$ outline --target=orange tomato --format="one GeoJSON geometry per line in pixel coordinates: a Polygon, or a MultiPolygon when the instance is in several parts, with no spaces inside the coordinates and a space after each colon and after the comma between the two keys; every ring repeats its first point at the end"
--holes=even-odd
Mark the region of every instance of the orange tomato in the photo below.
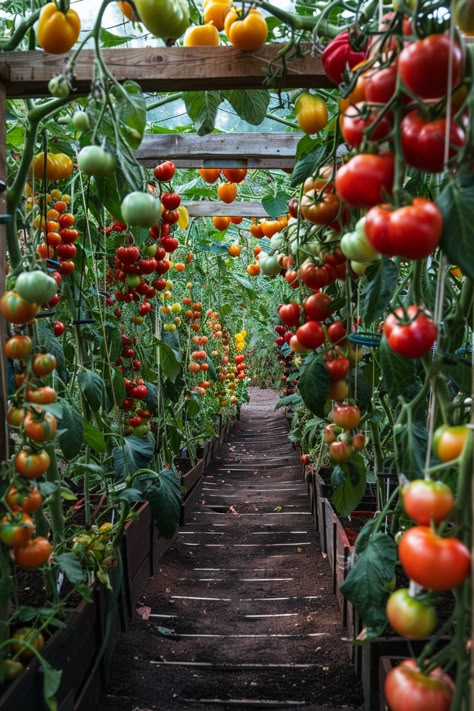
{"type": "Polygon", "coordinates": [[[218,230],[222,231],[226,230],[229,226],[231,221],[230,217],[222,216],[214,216],[212,219],[214,225],[218,230]]]}
{"type": "Polygon", "coordinates": [[[224,202],[228,204],[234,201],[237,195],[237,187],[234,183],[226,182],[219,185],[217,189],[217,193],[220,199],[224,202]]]}
{"type": "Polygon", "coordinates": [[[224,29],[225,19],[227,14],[231,8],[232,4],[232,0],[212,0],[204,4],[204,13],[203,17],[205,23],[210,23],[212,22],[218,31],[222,31],[224,29]]]}
{"type": "Polygon", "coordinates": [[[231,257],[236,257],[240,256],[241,250],[241,248],[239,244],[233,244],[228,247],[228,251],[231,257]]]}
{"type": "Polygon", "coordinates": [[[252,263],[247,266],[247,273],[251,276],[257,276],[260,272],[260,265],[257,263],[252,263]]]}
{"type": "Polygon", "coordinates": [[[220,175],[221,170],[217,168],[210,168],[208,169],[202,168],[197,170],[200,175],[205,182],[209,184],[214,184],[218,179],[220,175]]]}
{"type": "Polygon", "coordinates": [[[242,182],[245,178],[247,174],[247,168],[229,168],[227,169],[223,169],[222,171],[226,179],[230,182],[234,183],[238,183],[242,182]]]}
{"type": "Polygon", "coordinates": [[[224,30],[229,40],[236,48],[246,51],[253,51],[259,48],[265,43],[268,33],[268,26],[262,13],[257,9],[252,8],[246,12],[245,16],[238,12],[236,8],[232,7],[226,15],[224,25],[224,30]]]}
{"type": "Polygon", "coordinates": [[[183,40],[183,46],[188,46],[192,47],[199,46],[218,46],[220,42],[218,31],[215,25],[211,23],[205,23],[207,24],[189,27],[186,31],[183,40]]]}

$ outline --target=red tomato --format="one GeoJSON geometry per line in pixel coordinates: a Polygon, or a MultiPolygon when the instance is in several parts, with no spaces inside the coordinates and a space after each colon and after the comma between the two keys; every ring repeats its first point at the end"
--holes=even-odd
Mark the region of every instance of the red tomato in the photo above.
{"type": "MultiPolygon", "coordinates": [[[[439,118],[433,121],[425,121],[418,111],[414,110],[408,113],[401,122],[401,139],[403,154],[407,164],[420,170],[432,173],[438,173],[444,170],[445,137],[446,133],[446,118],[439,118]]],[[[457,152],[456,147],[462,147],[465,142],[465,132],[453,119],[450,124],[448,160],[453,158],[457,152]]]]}
{"type": "Polygon", "coordinates": [[[308,287],[315,290],[327,286],[331,281],[329,272],[326,265],[321,267],[316,265],[308,258],[300,267],[299,274],[302,281],[308,287]]]}
{"type": "Polygon", "coordinates": [[[387,676],[385,683],[385,695],[391,711],[449,711],[454,695],[454,685],[450,677],[439,667],[434,669],[427,675],[420,671],[414,659],[407,659],[391,670],[387,676]]]}
{"type": "Polygon", "coordinates": [[[396,353],[405,357],[414,359],[419,358],[426,354],[431,348],[436,340],[437,332],[436,326],[429,316],[420,310],[418,306],[412,305],[406,309],[408,320],[404,320],[404,313],[402,308],[398,308],[395,312],[390,314],[386,319],[383,327],[383,331],[389,346],[396,353]]]}
{"type": "Polygon", "coordinates": [[[324,321],[333,313],[330,309],[330,305],[332,302],[332,298],[327,294],[323,292],[317,292],[307,297],[304,301],[303,307],[307,319],[315,321],[324,321]]]}
{"type": "Polygon", "coordinates": [[[446,96],[448,87],[449,63],[451,53],[452,69],[452,88],[461,82],[463,75],[463,51],[457,42],[452,42],[448,34],[433,34],[423,39],[411,42],[399,54],[398,69],[400,78],[409,90],[423,99],[436,99],[446,96]]]}
{"type": "Polygon", "coordinates": [[[418,524],[429,526],[432,520],[437,524],[444,520],[451,512],[453,509],[455,501],[454,496],[451,490],[447,485],[440,481],[418,480],[411,481],[402,488],[402,495],[403,505],[407,514],[418,524]]]}
{"type": "Polygon", "coordinates": [[[340,463],[349,460],[353,455],[354,451],[351,445],[346,441],[335,441],[329,444],[329,453],[332,459],[336,462],[340,463]]]}
{"type": "Polygon", "coordinates": [[[57,427],[57,418],[47,412],[41,413],[41,416],[35,416],[30,412],[28,412],[23,423],[25,434],[32,440],[36,442],[43,442],[53,440],[57,427]]]}
{"type": "Polygon", "coordinates": [[[300,319],[301,309],[298,303],[283,304],[279,309],[279,316],[281,320],[286,326],[291,327],[299,325],[300,319]]]}
{"type": "Polygon", "coordinates": [[[369,208],[382,201],[384,196],[391,194],[393,186],[394,172],[394,154],[390,152],[383,152],[378,155],[366,154],[358,154],[337,170],[335,185],[337,193],[350,207],[361,208],[369,208]]]}
{"type": "Polygon", "coordinates": [[[325,338],[324,330],[319,322],[315,321],[308,321],[296,330],[296,336],[300,344],[301,344],[308,349],[316,349],[324,342],[325,338]]]}
{"type": "Polygon", "coordinates": [[[405,532],[401,538],[398,549],[399,558],[405,572],[411,580],[425,588],[435,590],[449,590],[462,584],[470,572],[470,553],[466,546],[459,540],[453,537],[441,538],[429,526],[415,526],[405,532]]]}
{"type": "Polygon", "coordinates": [[[33,513],[38,509],[42,502],[42,497],[38,488],[33,485],[26,489],[19,489],[15,486],[10,487],[7,493],[6,501],[11,508],[21,508],[25,513],[29,514],[33,513]]]}
{"type": "Polygon", "coordinates": [[[443,220],[441,212],[437,206],[431,201],[421,197],[415,197],[412,204],[394,210],[388,205],[378,205],[372,208],[367,214],[364,227],[366,236],[372,247],[379,252],[387,256],[392,256],[396,255],[408,259],[422,259],[431,254],[440,242],[443,226],[443,220]]]}
{"type": "Polygon", "coordinates": [[[328,43],[323,52],[321,60],[325,73],[335,84],[339,84],[342,80],[342,74],[348,67],[351,69],[364,60],[366,56],[369,45],[368,39],[362,47],[356,46],[354,49],[350,41],[356,39],[354,32],[343,31],[335,38],[328,43]]]}
{"type": "Polygon", "coordinates": [[[33,359],[32,368],[35,375],[42,376],[48,375],[50,373],[55,369],[56,365],[56,360],[55,356],[49,353],[44,353],[35,355],[33,359]]]}
{"type": "Polygon", "coordinates": [[[393,629],[399,634],[409,639],[421,639],[431,635],[437,624],[437,616],[435,608],[410,595],[409,589],[401,588],[392,593],[387,602],[386,611],[388,620],[393,629]]]}
{"type": "Polygon", "coordinates": [[[157,180],[162,181],[169,181],[173,178],[175,171],[175,164],[171,161],[166,161],[154,167],[154,175],[157,180]]]}
{"type": "Polygon", "coordinates": [[[325,361],[329,374],[331,381],[337,381],[342,379],[346,377],[349,372],[350,368],[350,363],[349,359],[341,356],[334,358],[326,358],[325,361]]]}
{"type": "Polygon", "coordinates": [[[341,126],[341,132],[346,143],[351,147],[359,148],[364,138],[371,141],[380,141],[388,136],[392,129],[392,123],[389,117],[385,114],[377,123],[372,131],[371,127],[377,119],[383,106],[375,107],[375,106],[368,110],[366,102],[361,102],[357,104],[349,106],[342,115],[341,126]]]}
{"type": "Polygon", "coordinates": [[[39,305],[29,302],[24,299],[15,291],[5,291],[0,297],[0,314],[8,321],[18,325],[28,323],[33,320],[39,309],[39,305]]]}
{"type": "Polygon", "coordinates": [[[346,339],[347,331],[342,321],[338,320],[331,324],[327,329],[327,334],[330,341],[334,344],[344,345],[346,343],[346,339]]]}
{"type": "Polygon", "coordinates": [[[28,569],[36,569],[47,562],[52,551],[51,545],[47,539],[41,536],[38,536],[30,541],[24,546],[15,549],[14,554],[16,564],[28,569]]]}
{"type": "Polygon", "coordinates": [[[383,104],[387,104],[391,99],[395,91],[396,87],[398,71],[398,62],[396,60],[386,67],[378,69],[369,70],[364,74],[365,78],[365,99],[368,103],[383,104]]]}

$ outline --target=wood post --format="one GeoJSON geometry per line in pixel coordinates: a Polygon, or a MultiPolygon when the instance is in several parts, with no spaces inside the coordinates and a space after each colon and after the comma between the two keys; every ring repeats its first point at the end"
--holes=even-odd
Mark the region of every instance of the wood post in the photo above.
{"type": "MultiPolygon", "coordinates": [[[[6,184],[7,180],[6,149],[6,88],[4,83],[0,81],[0,295],[5,291],[6,275],[6,250],[7,246],[6,235],[6,222],[4,221],[6,213],[6,184]]],[[[4,348],[7,334],[7,321],[0,315],[0,463],[8,458],[8,431],[6,419],[8,390],[7,375],[8,363],[4,348]]]]}

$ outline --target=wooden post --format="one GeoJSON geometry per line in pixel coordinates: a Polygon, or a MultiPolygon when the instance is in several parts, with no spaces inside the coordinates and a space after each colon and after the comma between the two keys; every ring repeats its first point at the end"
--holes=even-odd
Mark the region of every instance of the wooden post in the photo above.
{"type": "MultiPolygon", "coordinates": [[[[6,130],[6,88],[4,83],[0,80],[0,295],[5,291],[6,275],[6,223],[1,221],[1,216],[6,214],[6,130]]],[[[0,316],[0,463],[8,458],[8,432],[6,419],[8,390],[7,383],[7,373],[8,363],[4,348],[7,332],[7,321],[0,316]]]]}

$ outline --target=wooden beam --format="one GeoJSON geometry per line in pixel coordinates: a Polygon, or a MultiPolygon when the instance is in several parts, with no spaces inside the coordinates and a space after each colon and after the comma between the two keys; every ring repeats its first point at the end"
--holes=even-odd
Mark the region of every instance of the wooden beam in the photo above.
{"type": "Polygon", "coordinates": [[[201,200],[203,201],[191,202],[183,201],[182,204],[187,208],[188,212],[191,217],[234,216],[249,217],[268,217],[268,214],[263,207],[261,203],[257,202],[234,202],[229,204],[219,201],[213,201],[201,200]]]}
{"type": "Polygon", "coordinates": [[[294,165],[297,143],[305,135],[301,133],[217,133],[204,136],[188,134],[168,134],[146,135],[135,155],[138,161],[146,167],[152,167],[162,160],[172,160],[178,168],[224,167],[269,168],[291,169],[294,165]]]}
{"type": "MultiPolygon", "coordinates": [[[[221,89],[254,89],[263,87],[267,72],[281,73],[281,62],[273,63],[274,57],[283,45],[268,44],[253,52],[243,52],[231,46],[208,47],[134,48],[103,49],[103,57],[108,67],[118,81],[135,80],[145,92],[191,91],[221,89]]],[[[8,98],[49,96],[47,85],[52,76],[63,73],[67,65],[68,55],[52,55],[39,51],[5,52],[0,54],[0,79],[5,81],[8,98]]],[[[274,86],[280,88],[334,87],[323,71],[320,58],[312,56],[309,43],[303,47],[303,56],[287,59],[284,77],[275,79],[274,86]]],[[[94,70],[94,50],[84,50],[79,53],[74,67],[75,81],[75,91],[78,96],[89,94],[94,70]]]]}
{"type": "MultiPolygon", "coordinates": [[[[0,294],[4,293],[6,280],[6,261],[7,235],[6,223],[1,221],[1,216],[6,215],[6,183],[7,179],[6,148],[6,123],[4,119],[6,112],[6,89],[4,83],[0,82],[0,126],[0,294]]],[[[7,321],[0,316],[0,463],[9,457],[8,445],[8,431],[6,417],[8,406],[7,400],[8,394],[7,380],[8,362],[4,347],[7,335],[7,321]]]]}

